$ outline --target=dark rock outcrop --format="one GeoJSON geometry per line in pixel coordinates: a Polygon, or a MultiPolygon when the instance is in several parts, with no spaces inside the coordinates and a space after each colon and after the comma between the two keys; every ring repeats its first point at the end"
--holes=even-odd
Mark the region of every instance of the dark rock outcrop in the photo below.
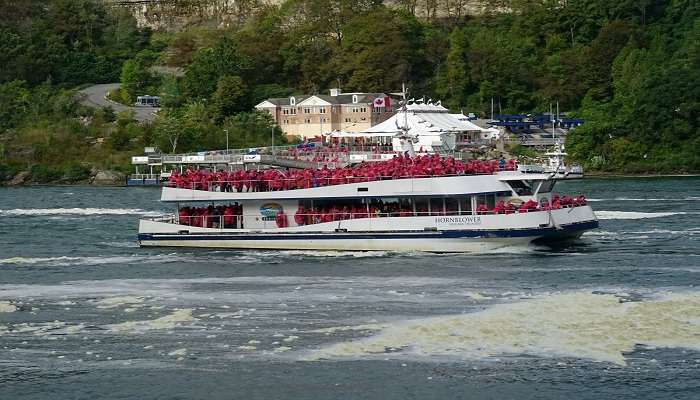
{"type": "Polygon", "coordinates": [[[105,186],[119,186],[124,185],[125,181],[125,176],[119,172],[108,170],[104,171],[102,170],[98,170],[91,179],[90,182],[92,185],[105,186]]]}

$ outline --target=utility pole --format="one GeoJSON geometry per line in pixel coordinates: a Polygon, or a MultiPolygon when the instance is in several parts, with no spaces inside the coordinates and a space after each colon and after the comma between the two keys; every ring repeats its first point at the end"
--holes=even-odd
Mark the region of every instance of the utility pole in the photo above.
{"type": "Polygon", "coordinates": [[[229,133],[228,129],[224,129],[224,131],[226,134],[226,149],[227,155],[229,152],[229,133]]]}
{"type": "Polygon", "coordinates": [[[271,128],[271,150],[273,158],[275,156],[274,141],[274,125],[272,125],[271,128]]]}

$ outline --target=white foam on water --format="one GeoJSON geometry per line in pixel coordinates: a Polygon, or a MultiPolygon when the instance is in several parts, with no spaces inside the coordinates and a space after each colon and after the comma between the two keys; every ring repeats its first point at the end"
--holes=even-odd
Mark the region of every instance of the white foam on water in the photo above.
{"type": "Polygon", "coordinates": [[[612,201],[664,201],[668,202],[685,201],[699,201],[700,197],[692,196],[681,198],[634,198],[626,197],[604,198],[595,198],[587,199],[587,201],[595,202],[612,201]]]}
{"type": "Polygon", "coordinates": [[[329,258],[345,257],[360,258],[372,258],[383,257],[393,254],[389,251],[318,251],[296,250],[286,250],[284,251],[278,251],[268,252],[267,255],[296,256],[310,257],[329,258]]]}
{"type": "Polygon", "coordinates": [[[465,292],[461,294],[463,295],[474,300],[487,300],[492,299],[492,297],[483,295],[483,294],[476,292],[465,292]]]}
{"type": "Polygon", "coordinates": [[[689,214],[685,212],[646,212],[624,211],[604,211],[595,211],[595,214],[599,220],[632,220],[652,218],[669,217],[669,216],[682,215],[689,214]]]}
{"type": "Polygon", "coordinates": [[[0,265],[38,265],[55,267],[87,265],[99,265],[116,264],[140,262],[169,262],[179,259],[174,255],[156,255],[150,256],[135,255],[131,256],[79,257],[68,256],[48,257],[13,257],[0,259],[0,265]]]}
{"type": "Polygon", "coordinates": [[[660,234],[683,235],[691,235],[700,234],[700,229],[696,228],[690,228],[692,229],[682,230],[656,229],[644,231],[625,231],[621,233],[629,234],[660,234]]]}
{"type": "Polygon", "coordinates": [[[119,296],[115,297],[111,297],[102,299],[96,302],[98,304],[97,308],[103,309],[107,309],[116,308],[123,306],[128,305],[132,307],[139,307],[142,302],[143,304],[143,298],[139,297],[131,296],[119,296]]]}
{"type": "Polygon", "coordinates": [[[183,323],[196,321],[197,319],[192,315],[193,309],[189,308],[177,310],[171,314],[151,320],[130,321],[122,323],[106,325],[106,327],[110,332],[121,333],[142,333],[147,331],[171,329],[182,326],[183,323]]]}
{"type": "Polygon", "coordinates": [[[307,359],[322,359],[383,357],[400,355],[422,359],[446,357],[465,359],[486,359],[505,354],[525,354],[546,357],[574,357],[626,365],[625,354],[633,351],[636,345],[700,350],[700,293],[668,294],[655,299],[638,302],[623,302],[617,295],[574,292],[549,295],[544,297],[493,306],[480,312],[395,322],[368,338],[335,344],[313,352],[307,359]]]}
{"type": "Polygon", "coordinates": [[[322,333],[331,334],[339,332],[352,331],[379,331],[390,326],[387,324],[365,324],[361,325],[349,326],[350,325],[324,328],[308,331],[314,333],[322,333]]]}
{"type": "Polygon", "coordinates": [[[657,229],[633,231],[621,231],[615,232],[598,230],[588,231],[583,234],[583,236],[616,237],[620,237],[626,239],[633,239],[628,235],[642,235],[647,238],[651,235],[687,235],[691,236],[700,234],[700,228],[691,228],[689,229],[678,230],[664,229],[657,229]]]}
{"type": "Polygon", "coordinates": [[[0,301],[0,313],[9,313],[17,311],[17,307],[11,303],[7,301],[0,301]]]}
{"type": "Polygon", "coordinates": [[[14,324],[7,332],[13,334],[30,334],[34,336],[47,338],[48,339],[57,339],[57,336],[72,335],[82,332],[87,327],[82,323],[71,325],[63,321],[54,320],[56,321],[27,323],[27,322],[14,324]]]}
{"type": "Polygon", "coordinates": [[[122,209],[100,208],[53,208],[49,209],[0,209],[0,216],[44,216],[67,215],[79,215],[83,216],[102,215],[131,215],[154,216],[159,216],[164,214],[163,212],[155,211],[151,211],[140,209],[122,209]]]}
{"type": "Polygon", "coordinates": [[[587,231],[583,233],[583,236],[612,236],[619,235],[619,232],[614,232],[598,230],[593,230],[591,231],[587,231]]]}
{"type": "Polygon", "coordinates": [[[187,348],[181,348],[172,351],[168,353],[168,356],[176,356],[181,357],[186,355],[187,353],[187,348]]]}

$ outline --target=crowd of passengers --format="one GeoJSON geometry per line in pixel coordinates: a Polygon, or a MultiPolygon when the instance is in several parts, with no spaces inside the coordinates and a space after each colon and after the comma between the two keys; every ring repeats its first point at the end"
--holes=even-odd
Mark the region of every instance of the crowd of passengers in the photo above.
{"type": "MultiPolygon", "coordinates": [[[[363,205],[359,206],[338,206],[306,208],[301,204],[295,214],[294,219],[297,225],[306,225],[352,219],[390,217],[403,217],[437,215],[459,215],[459,210],[454,207],[446,207],[442,210],[428,210],[427,206],[417,207],[415,213],[408,204],[401,205],[397,202],[384,203],[378,202],[367,207],[363,205]]],[[[510,201],[506,202],[502,200],[498,201],[491,210],[486,204],[479,204],[476,209],[476,215],[526,213],[531,212],[553,210],[587,205],[587,201],[583,195],[573,197],[565,195],[561,197],[553,194],[551,203],[546,199],[542,199],[541,204],[531,199],[516,206],[510,201]]]]}
{"type": "MultiPolygon", "coordinates": [[[[415,214],[410,205],[397,202],[385,202],[380,201],[372,204],[368,207],[364,205],[352,206],[334,206],[306,208],[301,204],[293,217],[297,225],[305,225],[353,219],[389,217],[402,217],[436,215],[456,215],[460,212],[453,206],[448,206],[443,210],[428,210],[427,206],[423,205],[416,208],[415,214]]],[[[205,227],[242,228],[242,220],[243,212],[241,204],[235,204],[201,207],[183,207],[178,210],[178,220],[180,224],[198,227],[205,227]]],[[[518,205],[500,200],[491,208],[484,204],[479,204],[475,210],[477,215],[522,213],[560,209],[588,205],[585,196],[560,196],[553,194],[551,203],[545,198],[539,203],[533,200],[529,200],[518,205]]],[[[288,217],[281,209],[275,219],[278,227],[288,227],[288,217]]]]}
{"type": "Polygon", "coordinates": [[[220,228],[242,228],[242,206],[237,203],[229,205],[220,205],[216,206],[210,205],[207,207],[183,207],[178,210],[178,220],[180,224],[197,227],[220,228]]]}
{"type": "Polygon", "coordinates": [[[557,210],[555,209],[583,206],[588,205],[585,196],[581,195],[573,197],[565,195],[560,197],[556,194],[552,196],[551,204],[545,197],[539,203],[533,200],[529,200],[518,205],[513,204],[511,201],[506,202],[502,201],[498,201],[493,209],[489,209],[485,204],[479,204],[475,212],[480,215],[493,214],[506,214],[523,213],[539,211],[557,210]]]}
{"type": "MultiPolygon", "coordinates": [[[[368,207],[364,205],[352,206],[334,206],[306,208],[301,204],[294,215],[294,220],[298,226],[353,219],[391,217],[403,217],[437,215],[459,215],[458,209],[449,206],[442,210],[429,210],[425,204],[416,208],[415,215],[411,206],[405,203],[379,201],[372,204],[368,207]]],[[[178,212],[179,224],[197,227],[218,228],[243,228],[242,206],[237,203],[226,206],[222,205],[216,206],[210,205],[206,207],[183,207],[178,212]]],[[[524,213],[582,206],[587,204],[586,198],[582,195],[574,197],[565,195],[560,197],[554,194],[551,202],[544,198],[540,203],[533,200],[529,200],[518,205],[511,202],[498,201],[492,209],[484,204],[479,204],[475,210],[477,215],[524,213]]],[[[275,217],[276,226],[280,228],[288,227],[288,217],[281,209],[275,217]]]]}
{"type": "Polygon", "coordinates": [[[325,166],[320,169],[299,169],[283,171],[274,169],[263,170],[213,171],[188,169],[185,173],[181,174],[176,171],[171,175],[168,185],[172,187],[227,192],[255,192],[288,190],[381,180],[475,174],[492,174],[497,171],[504,170],[514,171],[518,168],[515,160],[491,160],[487,161],[471,160],[465,162],[449,157],[442,158],[435,154],[411,158],[399,155],[387,161],[361,163],[343,168],[330,169],[325,166]]]}

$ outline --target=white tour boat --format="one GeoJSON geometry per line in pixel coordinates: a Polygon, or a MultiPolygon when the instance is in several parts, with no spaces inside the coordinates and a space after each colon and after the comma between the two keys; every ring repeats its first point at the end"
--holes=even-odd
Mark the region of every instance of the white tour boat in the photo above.
{"type": "Polygon", "coordinates": [[[515,170],[479,174],[460,171],[456,174],[424,175],[381,177],[376,176],[327,178],[325,184],[310,172],[298,173],[296,178],[287,178],[289,173],[268,170],[262,179],[269,179],[270,174],[278,174],[277,183],[250,180],[233,182],[226,176],[223,181],[214,172],[207,176],[207,183],[199,183],[199,178],[181,185],[163,187],[161,200],[176,206],[178,210],[174,215],[140,220],[138,240],[141,246],[155,246],[254,249],[373,250],[446,252],[477,252],[533,242],[578,238],[584,231],[598,227],[597,217],[583,197],[557,197],[551,193],[557,179],[552,174],[523,172],[515,170]],[[295,180],[293,185],[284,184],[285,179],[295,180]],[[308,177],[304,185],[298,177],[308,177]]]}

